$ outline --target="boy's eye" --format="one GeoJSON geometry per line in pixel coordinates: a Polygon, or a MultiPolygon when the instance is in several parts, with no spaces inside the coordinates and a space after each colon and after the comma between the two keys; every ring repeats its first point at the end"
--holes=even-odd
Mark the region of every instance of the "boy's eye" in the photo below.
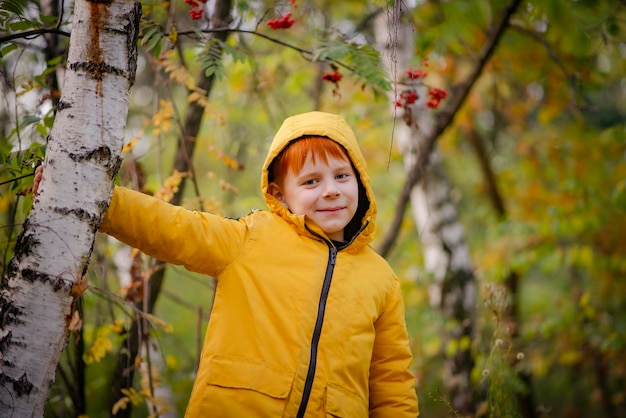
{"type": "Polygon", "coordinates": [[[341,173],[343,174],[338,174],[336,177],[336,178],[342,180],[340,179],[344,179],[348,178],[349,174],[345,173],[341,173]]]}
{"type": "Polygon", "coordinates": [[[303,182],[303,185],[313,185],[317,183],[317,180],[315,179],[308,179],[303,182]]]}

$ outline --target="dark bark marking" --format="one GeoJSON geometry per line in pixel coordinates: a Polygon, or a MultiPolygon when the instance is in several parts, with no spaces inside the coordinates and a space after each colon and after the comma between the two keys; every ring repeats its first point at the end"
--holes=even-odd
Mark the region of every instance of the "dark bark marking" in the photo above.
{"type": "MultiPolygon", "coordinates": [[[[4,297],[4,293],[0,297],[0,329],[4,329],[7,324],[24,323],[21,321],[17,319],[22,315],[22,311],[14,305],[13,301],[4,297]]],[[[4,342],[8,337],[10,341],[10,331],[0,342],[0,352],[4,352],[5,347],[4,342]]]]}
{"type": "Polygon", "coordinates": [[[30,394],[34,386],[28,379],[25,372],[18,380],[13,380],[13,387],[18,396],[26,395],[30,394]]]}
{"type": "Polygon", "coordinates": [[[51,284],[55,292],[62,290],[68,293],[71,289],[72,284],[71,282],[60,277],[50,275],[32,270],[32,269],[25,268],[21,270],[21,277],[26,280],[32,283],[36,281],[43,283],[51,284]]]}
{"type": "Polygon", "coordinates": [[[5,336],[0,339],[0,353],[4,354],[9,346],[11,345],[12,336],[12,332],[10,330],[5,336]]]}
{"type": "Polygon", "coordinates": [[[68,157],[76,163],[87,160],[89,161],[93,160],[106,168],[107,173],[112,180],[119,170],[122,162],[121,156],[117,155],[113,155],[110,148],[106,146],[102,146],[92,150],[79,153],[68,153],[68,157]]]}
{"type": "Polygon", "coordinates": [[[69,158],[76,162],[78,162],[95,159],[94,160],[100,163],[108,163],[111,159],[112,154],[110,148],[106,146],[101,146],[97,148],[90,151],[78,154],[79,153],[68,153],[69,158]]]}
{"type": "Polygon", "coordinates": [[[72,108],[72,104],[68,102],[61,100],[60,100],[57,105],[57,111],[61,111],[70,108],[72,108]]]}
{"type": "Polygon", "coordinates": [[[69,65],[70,70],[75,71],[82,70],[93,77],[95,79],[99,81],[103,79],[104,74],[112,74],[118,76],[125,76],[125,72],[124,70],[107,64],[103,62],[98,62],[88,61],[86,62],[76,62],[69,65]]]}
{"type": "Polygon", "coordinates": [[[40,243],[37,239],[35,234],[30,232],[30,223],[28,219],[24,222],[22,231],[18,237],[15,244],[14,253],[14,258],[21,259],[25,256],[31,253],[40,243]]]}
{"type": "Polygon", "coordinates": [[[98,220],[98,215],[89,212],[81,208],[73,209],[56,207],[52,210],[56,213],[67,216],[68,215],[72,215],[78,219],[84,222],[93,223],[98,220]]]}
{"type": "Polygon", "coordinates": [[[117,155],[110,159],[109,163],[107,166],[107,173],[111,179],[114,179],[120,168],[122,161],[122,160],[121,156],[117,155]]]}
{"type": "MultiPolygon", "coordinates": [[[[13,257],[9,263],[7,267],[6,280],[0,280],[0,290],[5,291],[5,290],[9,290],[8,282],[9,282],[8,278],[14,277],[17,275],[18,269],[18,265],[15,257],[13,257]]],[[[2,307],[0,304],[0,308],[2,307]]]]}
{"type": "Polygon", "coordinates": [[[36,281],[46,282],[48,276],[45,274],[26,268],[21,270],[21,274],[22,278],[32,283],[36,281]]]}
{"type": "Polygon", "coordinates": [[[103,213],[108,209],[110,202],[109,200],[101,200],[96,202],[96,205],[101,213],[103,213]]]}
{"type": "Polygon", "coordinates": [[[129,17],[129,23],[124,28],[126,36],[127,49],[128,53],[128,77],[129,85],[132,86],[135,81],[137,62],[138,54],[137,49],[140,21],[142,14],[142,7],[140,2],[135,2],[134,7],[129,17]]]}

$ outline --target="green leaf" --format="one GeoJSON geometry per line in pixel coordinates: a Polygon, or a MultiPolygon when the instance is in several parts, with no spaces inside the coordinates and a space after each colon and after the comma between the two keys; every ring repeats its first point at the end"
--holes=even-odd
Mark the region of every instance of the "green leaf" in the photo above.
{"type": "Polygon", "coordinates": [[[24,31],[38,28],[39,26],[35,22],[28,20],[21,20],[19,21],[11,22],[9,26],[11,31],[24,31]]]}
{"type": "Polygon", "coordinates": [[[24,12],[26,3],[24,0],[0,0],[0,10],[11,12],[19,17],[23,17],[24,12]]]}
{"type": "Polygon", "coordinates": [[[35,131],[42,136],[44,136],[44,137],[48,135],[48,131],[46,127],[43,123],[40,123],[36,125],[35,131]]]}
{"type": "Polygon", "coordinates": [[[199,62],[202,70],[203,70],[206,77],[214,76],[217,80],[221,80],[225,74],[222,58],[222,49],[223,43],[215,39],[208,41],[202,51],[199,53],[197,61],[199,62]]]}
{"type": "Polygon", "coordinates": [[[50,59],[47,63],[50,68],[59,64],[63,61],[63,57],[62,55],[58,55],[60,56],[50,59]]]}
{"type": "Polygon", "coordinates": [[[376,90],[387,91],[391,89],[391,84],[381,64],[380,56],[377,50],[368,45],[355,45],[346,59],[358,79],[364,80],[366,86],[370,86],[376,90]]]}
{"type": "Polygon", "coordinates": [[[157,24],[150,22],[146,26],[142,27],[143,37],[141,41],[141,45],[145,47],[147,51],[151,51],[155,49],[159,43],[163,38],[163,34],[161,26],[157,24]]]}
{"type": "Polygon", "coordinates": [[[145,48],[146,46],[147,51],[151,51],[154,50],[161,40],[162,39],[162,35],[158,32],[151,36],[146,43],[145,48]]]}
{"type": "Polygon", "coordinates": [[[232,46],[225,42],[219,41],[219,43],[224,53],[230,55],[234,63],[240,62],[251,61],[250,55],[238,48],[232,46]]]}
{"type": "Polygon", "coordinates": [[[10,44],[5,47],[1,49],[0,50],[0,58],[5,56],[12,51],[17,49],[17,45],[15,44],[10,44]]]}
{"type": "Polygon", "coordinates": [[[327,61],[325,60],[339,61],[343,59],[351,53],[352,49],[351,45],[343,42],[335,41],[330,41],[325,43],[319,48],[313,51],[313,61],[327,61]]]}
{"type": "Polygon", "coordinates": [[[27,115],[22,119],[21,124],[22,127],[26,127],[32,124],[37,123],[40,121],[40,117],[36,116],[37,115],[29,114],[31,115],[27,115]]]}
{"type": "Polygon", "coordinates": [[[50,112],[45,116],[43,120],[44,124],[45,127],[51,130],[55,119],[55,114],[54,114],[50,112]]]}
{"type": "Polygon", "coordinates": [[[353,73],[359,81],[364,81],[364,85],[372,87],[376,91],[378,90],[387,91],[392,87],[389,81],[381,63],[380,56],[376,49],[368,45],[362,45],[333,40],[325,43],[313,52],[313,61],[326,61],[343,62],[350,67],[353,73]]]}
{"type": "Polygon", "coordinates": [[[52,15],[40,15],[39,17],[42,23],[49,24],[53,24],[57,22],[59,18],[58,16],[52,15]]]}

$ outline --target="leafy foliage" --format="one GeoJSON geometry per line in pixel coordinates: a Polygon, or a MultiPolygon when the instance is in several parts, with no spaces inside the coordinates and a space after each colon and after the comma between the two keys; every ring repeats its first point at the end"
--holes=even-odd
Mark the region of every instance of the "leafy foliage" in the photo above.
{"type": "Polygon", "coordinates": [[[391,89],[391,85],[381,65],[380,54],[376,49],[369,45],[361,45],[339,41],[330,41],[313,51],[312,59],[316,61],[345,62],[346,65],[355,76],[356,81],[362,81],[364,86],[370,86],[376,91],[383,93],[391,89]]]}
{"type": "Polygon", "coordinates": [[[6,17],[12,15],[16,18],[24,18],[24,13],[26,6],[26,2],[19,0],[0,0],[0,14],[6,17]]]}
{"type": "Polygon", "coordinates": [[[249,60],[248,56],[243,50],[233,47],[226,42],[220,40],[215,38],[213,38],[204,44],[201,51],[198,55],[197,59],[204,74],[207,77],[215,76],[218,80],[222,80],[225,76],[224,59],[223,54],[231,58],[233,63],[243,63],[249,60]]]}

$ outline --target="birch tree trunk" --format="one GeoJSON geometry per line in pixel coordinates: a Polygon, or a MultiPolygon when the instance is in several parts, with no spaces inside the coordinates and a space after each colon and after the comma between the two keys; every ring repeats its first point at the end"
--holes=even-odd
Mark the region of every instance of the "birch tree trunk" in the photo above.
{"type": "Polygon", "coordinates": [[[140,3],[130,0],[91,1],[76,0],[63,95],[58,105],[55,123],[48,139],[45,174],[32,210],[24,224],[0,292],[0,417],[42,417],[50,385],[61,353],[66,344],[69,327],[74,317],[74,299],[84,291],[83,275],[87,268],[97,230],[109,202],[114,178],[120,166],[130,87],[134,81],[137,55],[136,44],[141,13],[140,3]]]}
{"type": "MultiPolygon", "coordinates": [[[[474,337],[476,284],[468,246],[450,193],[451,187],[445,173],[441,156],[434,147],[429,155],[422,179],[412,187],[410,195],[411,211],[421,239],[426,271],[433,275],[434,281],[429,290],[431,303],[441,309],[450,325],[444,338],[446,346],[443,381],[452,405],[456,411],[462,414],[475,414],[475,404],[470,377],[474,362],[471,352],[471,344],[474,337]]],[[[432,134],[435,124],[433,110],[427,107],[428,90],[423,83],[423,78],[411,79],[405,75],[414,54],[413,40],[415,33],[406,9],[401,2],[396,2],[388,14],[379,15],[375,23],[376,38],[389,74],[407,92],[411,91],[417,94],[417,98],[413,103],[405,102],[403,108],[397,112],[403,117],[404,123],[399,123],[395,132],[395,138],[402,153],[407,174],[418,163],[420,152],[426,152],[424,142],[432,134]]],[[[395,90],[390,98],[392,103],[396,102],[398,94],[395,90]]]]}

